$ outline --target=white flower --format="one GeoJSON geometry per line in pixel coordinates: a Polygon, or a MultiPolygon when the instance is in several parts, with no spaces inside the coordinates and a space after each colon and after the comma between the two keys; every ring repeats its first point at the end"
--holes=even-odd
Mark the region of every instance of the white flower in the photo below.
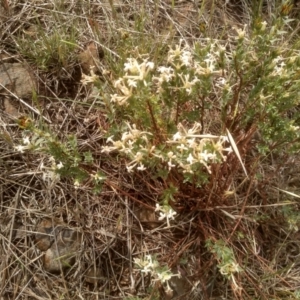
{"type": "Polygon", "coordinates": [[[160,211],[158,220],[162,220],[166,218],[167,216],[167,214],[162,212],[161,213],[160,211]]]}
{"type": "Polygon", "coordinates": [[[195,160],[192,154],[190,153],[187,159],[187,161],[191,166],[195,160]]]}
{"type": "Polygon", "coordinates": [[[126,166],[126,168],[129,174],[130,173],[131,173],[134,168],[136,165],[135,163],[134,165],[130,165],[126,166]]]}
{"type": "Polygon", "coordinates": [[[132,79],[128,79],[127,82],[129,87],[137,87],[137,81],[132,79]]]}
{"type": "Polygon", "coordinates": [[[234,262],[229,262],[231,263],[228,263],[224,265],[220,268],[220,273],[223,275],[232,275],[233,273],[240,272],[241,270],[241,269],[238,263],[234,262]]]}
{"type": "Polygon", "coordinates": [[[129,89],[126,85],[126,84],[123,78],[120,78],[114,82],[114,87],[120,90],[123,95],[129,97],[132,95],[132,88],[129,89]]]}
{"type": "Polygon", "coordinates": [[[80,185],[80,183],[78,179],[75,179],[74,184],[75,189],[77,189],[80,185]]]}
{"type": "Polygon", "coordinates": [[[145,155],[141,152],[137,152],[135,155],[135,157],[133,161],[135,162],[139,162],[142,161],[142,160],[144,156],[145,155]]]}
{"type": "Polygon", "coordinates": [[[111,142],[109,143],[114,143],[113,138],[113,136],[111,136],[107,138],[106,142],[108,143],[111,142]]]}
{"type": "Polygon", "coordinates": [[[157,202],[156,206],[155,211],[160,211],[162,208],[157,202]]]}
{"type": "Polygon", "coordinates": [[[146,170],[146,168],[141,162],[137,168],[137,170],[142,171],[146,170]]]}
{"type": "Polygon", "coordinates": [[[170,49],[168,53],[168,57],[167,61],[171,63],[173,63],[176,58],[180,56],[182,52],[181,47],[180,45],[176,45],[174,50],[172,49],[170,49]]]}
{"type": "Polygon", "coordinates": [[[299,130],[299,126],[290,125],[290,130],[294,131],[298,131],[299,130]]]}
{"type": "Polygon", "coordinates": [[[139,73],[139,69],[140,69],[139,65],[136,59],[131,58],[127,58],[127,63],[124,64],[124,70],[125,72],[129,71],[132,74],[137,74],[139,73]]]}
{"type": "Polygon", "coordinates": [[[173,68],[169,67],[161,66],[159,66],[157,70],[158,70],[158,72],[166,76],[174,76],[174,72],[173,68]]]}
{"type": "Polygon", "coordinates": [[[81,83],[84,85],[88,85],[86,84],[91,83],[96,82],[99,77],[95,74],[93,69],[95,68],[93,67],[90,68],[90,73],[91,75],[90,76],[85,74],[82,74],[82,76],[81,83]]]}
{"type": "Polygon", "coordinates": [[[172,220],[174,220],[174,218],[177,214],[177,212],[175,212],[171,207],[168,212],[168,213],[167,217],[172,220]]]}
{"type": "Polygon", "coordinates": [[[158,220],[161,220],[166,219],[167,221],[167,227],[170,227],[170,220],[174,220],[174,217],[177,213],[169,206],[161,206],[158,204],[156,204],[156,208],[155,211],[159,211],[160,213],[158,220]]]}
{"type": "Polygon", "coordinates": [[[276,65],[279,61],[280,63],[283,59],[283,58],[280,54],[279,56],[273,59],[273,61],[276,65]]]}
{"type": "Polygon", "coordinates": [[[189,147],[190,148],[194,148],[196,145],[195,138],[188,138],[190,139],[186,139],[188,140],[186,141],[189,147]]]}
{"type": "Polygon", "coordinates": [[[265,31],[267,23],[268,22],[264,21],[262,22],[261,23],[261,29],[260,27],[261,31],[265,31]]]}
{"type": "Polygon", "coordinates": [[[63,165],[61,161],[60,163],[56,165],[56,168],[59,169],[63,168],[63,165]]]}
{"type": "Polygon", "coordinates": [[[60,175],[54,171],[47,169],[49,170],[43,171],[42,175],[42,179],[45,181],[49,181],[53,184],[54,184],[60,180],[60,175]]]}
{"type": "Polygon", "coordinates": [[[221,77],[217,79],[216,82],[216,86],[218,87],[222,87],[227,83],[225,78],[223,77],[221,77]]]}
{"type": "Polygon", "coordinates": [[[182,88],[185,89],[188,94],[190,94],[192,91],[192,87],[200,80],[196,78],[195,78],[191,81],[189,81],[190,74],[182,75],[184,74],[178,74],[181,79],[183,84],[182,88]]]}
{"type": "Polygon", "coordinates": [[[150,273],[154,275],[156,274],[155,270],[159,267],[159,263],[155,259],[153,260],[151,255],[146,255],[144,259],[135,258],[134,261],[141,269],[141,273],[142,272],[147,274],[150,273]]]}
{"type": "Polygon", "coordinates": [[[175,147],[181,152],[185,151],[183,150],[188,150],[188,149],[184,144],[180,144],[180,146],[175,147]]]}
{"type": "Polygon", "coordinates": [[[127,101],[130,97],[132,95],[122,96],[121,96],[117,94],[113,94],[112,96],[111,94],[111,102],[114,102],[121,106],[123,105],[127,105],[127,101]]]}
{"type": "Polygon", "coordinates": [[[205,67],[203,67],[198,64],[196,68],[196,73],[200,75],[207,75],[214,74],[218,74],[221,72],[219,71],[214,71],[215,67],[214,64],[210,63],[212,64],[210,64],[205,67]]]}
{"type": "Polygon", "coordinates": [[[190,67],[192,64],[193,60],[192,53],[189,51],[188,50],[184,50],[181,55],[180,58],[181,60],[183,65],[187,67],[190,67]]]}
{"type": "Polygon", "coordinates": [[[160,272],[157,273],[158,280],[159,280],[163,283],[171,279],[174,275],[168,270],[160,272]]]}
{"type": "Polygon", "coordinates": [[[146,58],[140,65],[138,62],[135,58],[128,58],[126,63],[124,65],[124,71],[129,73],[124,76],[124,78],[129,79],[143,81],[145,86],[147,85],[145,79],[148,74],[150,70],[154,69],[154,62],[149,62],[146,58]]]}
{"type": "Polygon", "coordinates": [[[212,154],[211,153],[207,153],[207,150],[205,150],[201,153],[200,154],[201,159],[200,160],[208,161],[211,157],[212,154]]]}
{"type": "Polygon", "coordinates": [[[168,164],[169,170],[172,168],[176,166],[176,165],[172,163],[172,160],[169,160],[167,164],[168,164]]]}
{"type": "Polygon", "coordinates": [[[272,73],[273,76],[282,75],[286,72],[283,71],[285,71],[283,67],[284,65],[284,63],[282,63],[278,66],[275,66],[274,71],[272,73]]]}
{"type": "Polygon", "coordinates": [[[174,153],[171,151],[167,153],[168,158],[172,159],[176,158],[176,154],[175,156],[174,153]]]}
{"type": "Polygon", "coordinates": [[[101,153],[106,153],[107,154],[111,152],[112,151],[116,150],[116,147],[104,146],[103,146],[101,150],[101,153]]]}
{"type": "Polygon", "coordinates": [[[238,36],[238,39],[243,39],[245,37],[247,24],[245,24],[243,29],[237,28],[235,28],[237,32],[238,36]]]}
{"type": "Polygon", "coordinates": [[[29,147],[26,146],[19,145],[14,147],[18,152],[23,153],[25,152],[23,151],[29,147]]]}
{"type": "Polygon", "coordinates": [[[142,270],[140,271],[147,274],[151,274],[151,277],[152,275],[154,281],[161,281],[161,283],[165,283],[166,282],[168,288],[170,289],[168,282],[173,276],[177,276],[180,277],[180,274],[172,274],[171,270],[165,267],[161,268],[159,263],[155,257],[153,259],[151,255],[145,255],[145,259],[134,258],[134,261],[137,266],[142,270]]]}
{"type": "Polygon", "coordinates": [[[154,77],[157,79],[158,79],[159,84],[162,84],[164,82],[170,82],[170,81],[174,76],[174,72],[173,68],[169,67],[160,66],[159,68],[158,66],[158,71],[160,74],[160,76],[158,78],[154,77]]]}
{"type": "Polygon", "coordinates": [[[135,264],[136,264],[142,269],[141,271],[145,273],[149,273],[153,270],[151,270],[151,266],[147,260],[143,260],[138,258],[134,258],[134,260],[135,264]]]}
{"type": "Polygon", "coordinates": [[[25,145],[29,145],[30,143],[29,137],[27,136],[23,138],[23,142],[25,145]]]}
{"type": "Polygon", "coordinates": [[[154,68],[154,63],[152,62],[147,62],[146,65],[147,68],[151,70],[155,69],[154,68]]]}
{"type": "Polygon", "coordinates": [[[98,182],[99,181],[105,180],[107,178],[104,176],[102,176],[98,173],[94,174],[91,176],[95,179],[94,180],[98,182]]]}
{"type": "Polygon", "coordinates": [[[182,137],[181,133],[179,132],[177,132],[177,133],[173,135],[173,140],[176,141],[181,139],[182,137]]]}

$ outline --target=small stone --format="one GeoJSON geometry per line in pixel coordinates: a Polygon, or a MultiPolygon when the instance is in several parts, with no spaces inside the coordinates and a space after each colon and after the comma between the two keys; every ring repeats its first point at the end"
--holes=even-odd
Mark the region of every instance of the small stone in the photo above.
{"type": "Polygon", "coordinates": [[[40,251],[45,251],[43,258],[43,262],[45,270],[49,272],[59,272],[65,268],[73,265],[75,261],[76,254],[80,248],[82,234],[76,230],[68,227],[64,224],[63,224],[58,220],[43,219],[39,224],[37,228],[37,232],[35,236],[36,246],[40,251]]]}
{"type": "Polygon", "coordinates": [[[0,92],[9,96],[14,96],[10,93],[12,93],[18,97],[23,98],[31,96],[33,91],[36,89],[36,85],[33,79],[32,75],[27,68],[23,64],[19,63],[4,63],[0,65],[0,81],[1,85],[0,88],[0,92]]]}
{"type": "Polygon", "coordinates": [[[45,270],[52,273],[59,272],[64,269],[73,265],[74,264],[76,252],[72,251],[71,252],[69,248],[63,247],[58,247],[58,245],[54,244],[53,243],[52,247],[47,250],[43,258],[43,261],[45,270]]]}

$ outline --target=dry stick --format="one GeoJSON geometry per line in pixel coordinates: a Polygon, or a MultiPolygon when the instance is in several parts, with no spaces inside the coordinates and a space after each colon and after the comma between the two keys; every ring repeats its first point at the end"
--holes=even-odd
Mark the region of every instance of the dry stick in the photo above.
{"type": "Polygon", "coordinates": [[[19,202],[20,192],[20,187],[19,187],[16,194],[14,198],[15,198],[14,208],[13,212],[14,211],[11,221],[11,225],[9,237],[9,243],[13,242],[12,241],[12,238],[14,227],[15,218],[16,214],[16,209],[19,202]]]}
{"type": "Polygon", "coordinates": [[[205,97],[201,96],[203,97],[200,97],[201,103],[201,115],[200,119],[201,129],[201,134],[205,133],[204,132],[204,111],[205,111],[204,107],[204,103],[205,97]]]}
{"type": "Polygon", "coordinates": [[[24,105],[35,113],[40,116],[49,123],[51,124],[52,122],[45,117],[41,115],[41,113],[39,111],[28,104],[23,100],[20,98],[15,94],[8,89],[3,85],[0,82],[0,86],[8,92],[15,98],[24,105]]]}
{"type": "MultiPolygon", "coordinates": [[[[232,131],[236,130],[234,129],[235,125],[232,129],[233,124],[234,126],[235,124],[234,120],[236,116],[236,112],[243,84],[243,78],[239,71],[236,58],[235,56],[234,62],[236,73],[239,79],[239,83],[236,89],[235,90],[233,98],[233,102],[231,105],[230,103],[231,113],[233,113],[233,118],[231,123],[230,126],[227,123],[226,126],[232,131]]],[[[226,105],[225,111],[227,111],[227,106],[229,105],[226,105]]]]}
{"type": "Polygon", "coordinates": [[[131,289],[133,292],[135,285],[135,281],[133,276],[132,263],[132,233],[131,229],[132,227],[130,223],[129,214],[129,212],[128,207],[129,209],[128,197],[125,198],[126,208],[126,213],[127,231],[127,242],[128,252],[129,264],[129,268],[131,284],[131,289]]]}
{"type": "MultiPolygon", "coordinates": [[[[15,219],[16,213],[16,209],[19,202],[20,194],[20,187],[19,187],[16,194],[14,198],[15,202],[14,206],[14,210],[13,215],[11,221],[11,225],[9,237],[9,248],[11,248],[12,241],[14,228],[15,219]]],[[[14,288],[14,298],[16,299],[18,299],[21,294],[23,289],[22,289],[17,298],[16,298],[16,294],[18,291],[18,290],[17,286],[15,290],[14,288]]],[[[25,256],[25,261],[27,257],[28,256],[25,256]]]]}
{"type": "Polygon", "coordinates": [[[149,101],[148,99],[147,104],[149,110],[153,125],[155,131],[159,140],[160,141],[161,141],[161,137],[159,129],[156,123],[155,117],[154,117],[151,105],[149,101]]]}
{"type": "Polygon", "coordinates": [[[238,221],[237,222],[232,232],[227,240],[227,244],[230,241],[233,235],[240,223],[243,217],[243,215],[245,210],[248,197],[249,193],[250,195],[250,190],[253,184],[253,182],[252,177],[246,194],[246,195],[242,208],[239,215],[240,216],[238,221]]]}

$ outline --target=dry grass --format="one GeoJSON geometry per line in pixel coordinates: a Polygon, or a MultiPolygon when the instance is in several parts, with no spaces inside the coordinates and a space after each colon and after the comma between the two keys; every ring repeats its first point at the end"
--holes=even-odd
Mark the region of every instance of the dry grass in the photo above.
{"type": "MultiPolygon", "coordinates": [[[[78,56],[90,41],[94,41],[105,57],[97,65],[100,72],[114,60],[119,60],[120,47],[135,38],[145,45],[148,51],[155,52],[156,44],[167,44],[180,38],[190,41],[211,36],[229,41],[232,28],[250,22],[249,4],[245,1],[218,1],[204,1],[197,6],[192,2],[174,1],[102,1],[88,2],[32,1],[4,1],[0,10],[0,62],[26,62],[30,64],[38,84],[37,97],[25,100],[28,105],[24,106],[16,96],[13,101],[20,106],[21,114],[29,116],[38,123],[46,123],[50,130],[64,142],[71,133],[77,137],[79,152],[91,151],[95,159],[91,165],[83,165],[82,168],[93,174],[100,165],[107,178],[100,193],[95,195],[89,181],[79,188],[75,188],[72,179],[64,178],[55,184],[45,176],[45,167],[52,166],[48,156],[43,154],[18,153],[12,148],[20,143],[24,130],[18,126],[16,118],[2,110],[0,114],[1,129],[0,142],[0,258],[0,299],[116,299],[137,296],[143,299],[297,299],[294,292],[300,290],[299,247],[299,232],[292,233],[280,208],[290,207],[298,214],[298,204],[284,202],[284,197],[275,187],[297,191],[299,185],[292,181],[288,187],[287,178],[295,179],[290,170],[292,165],[295,173],[299,170],[294,164],[300,159],[296,156],[283,163],[284,157],[268,158],[261,164],[257,153],[248,153],[245,166],[249,173],[249,181],[238,169],[241,165],[234,156],[222,167],[223,177],[219,177],[204,189],[191,185],[180,186],[174,206],[179,213],[176,224],[168,228],[154,217],[154,209],[167,184],[150,174],[131,176],[126,172],[125,162],[113,160],[101,153],[105,129],[108,125],[102,112],[100,100],[90,101],[91,90],[80,85],[81,69],[78,56]],[[42,261],[43,253],[36,248],[34,238],[39,222],[46,218],[57,219],[83,234],[74,265],[59,274],[46,273],[42,261]],[[182,274],[183,280],[172,280],[173,296],[166,295],[163,287],[157,283],[153,285],[150,278],[134,268],[133,259],[150,253],[156,254],[159,262],[182,274]],[[243,271],[235,277],[240,290],[235,287],[219,273],[216,259],[204,244],[207,239],[214,241],[223,240],[232,248],[243,271]],[[226,198],[219,193],[225,186],[231,191],[226,198]],[[88,274],[96,274],[97,279],[92,282],[86,279],[88,274]],[[258,172],[263,180],[254,179],[258,172]]],[[[180,178],[171,174],[169,180],[176,185],[180,178]]],[[[265,10],[273,10],[269,3],[265,10]]],[[[0,102],[4,99],[0,93],[0,102]]]]}

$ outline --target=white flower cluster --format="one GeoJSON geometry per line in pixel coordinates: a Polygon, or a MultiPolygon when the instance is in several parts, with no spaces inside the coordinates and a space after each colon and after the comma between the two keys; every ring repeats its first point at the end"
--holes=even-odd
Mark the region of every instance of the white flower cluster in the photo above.
{"type": "MultiPolygon", "coordinates": [[[[138,59],[129,57],[124,65],[124,75],[113,82],[116,93],[111,95],[111,102],[120,106],[127,106],[131,103],[128,99],[146,100],[150,97],[162,110],[173,111],[165,101],[164,91],[168,91],[169,95],[178,92],[184,92],[186,97],[192,94],[196,87],[201,88],[202,80],[208,81],[216,93],[225,91],[231,91],[230,83],[227,82],[225,73],[221,71],[219,62],[222,56],[223,62],[228,60],[225,49],[216,42],[208,41],[204,52],[197,54],[197,46],[190,46],[181,41],[167,52],[166,65],[156,66],[147,58],[138,59]]],[[[203,165],[210,173],[210,164],[224,161],[228,153],[232,151],[226,136],[200,135],[200,124],[196,123],[191,129],[185,129],[182,124],[178,124],[178,131],[171,139],[165,138],[164,151],[153,140],[152,134],[146,131],[139,130],[136,125],[127,123],[128,130],[123,133],[121,138],[116,140],[114,136],[107,138],[107,145],[102,147],[102,152],[108,153],[112,151],[116,151],[125,154],[130,160],[126,167],[129,172],[134,169],[145,170],[150,160],[155,160],[167,166],[169,170],[176,167],[180,168],[183,172],[192,174],[203,165]]],[[[141,109],[146,109],[142,104],[141,109]]]]}
{"type": "Polygon", "coordinates": [[[235,273],[240,272],[241,272],[242,269],[240,268],[239,264],[233,261],[230,261],[229,263],[221,265],[220,268],[220,272],[221,274],[226,276],[230,276],[235,273]]]}
{"type": "Polygon", "coordinates": [[[138,86],[139,82],[142,82],[147,87],[147,83],[146,78],[150,70],[154,69],[154,63],[147,60],[149,59],[144,59],[142,63],[138,63],[138,61],[134,58],[128,58],[124,66],[125,75],[114,82],[114,86],[119,93],[111,94],[111,101],[119,105],[128,105],[127,100],[132,96],[134,91],[138,86]]]}
{"type": "Polygon", "coordinates": [[[286,66],[286,62],[285,64],[284,59],[280,54],[278,57],[274,58],[272,64],[274,66],[273,73],[272,71],[271,76],[282,76],[286,75],[287,71],[286,66]]]}
{"type": "Polygon", "coordinates": [[[180,122],[177,127],[178,131],[168,143],[174,145],[177,152],[175,156],[173,152],[168,153],[169,160],[168,162],[169,168],[179,165],[183,170],[184,173],[194,173],[192,166],[199,163],[205,166],[210,174],[210,163],[214,163],[226,160],[226,154],[233,152],[231,146],[226,146],[229,142],[227,136],[217,136],[209,134],[199,134],[201,127],[200,123],[195,123],[193,127],[187,130],[180,122]]]}
{"type": "MultiPolygon", "coordinates": [[[[43,162],[40,164],[39,169],[41,171],[42,175],[42,179],[46,182],[48,182],[51,186],[55,185],[59,180],[60,182],[60,176],[57,172],[57,170],[61,169],[64,167],[62,162],[57,163],[54,157],[50,156],[48,161],[46,164],[43,162]],[[52,166],[49,166],[49,162],[50,164],[52,166]]],[[[27,136],[24,137],[22,141],[22,145],[18,145],[14,147],[15,150],[23,154],[25,150],[42,150],[44,146],[45,141],[46,140],[42,138],[37,134],[36,134],[32,136],[31,137],[27,136]]]]}
{"type": "Polygon", "coordinates": [[[229,145],[227,136],[217,136],[208,134],[204,135],[199,134],[201,127],[200,123],[195,123],[191,129],[186,129],[180,122],[178,125],[178,132],[174,134],[173,138],[166,141],[166,154],[162,154],[162,152],[153,145],[149,139],[152,133],[138,130],[135,124],[131,125],[127,123],[129,131],[124,132],[120,140],[114,141],[112,136],[106,140],[110,145],[103,146],[101,152],[108,153],[115,151],[126,154],[131,160],[126,166],[129,173],[135,168],[141,171],[146,169],[145,165],[152,158],[167,164],[169,170],[175,167],[179,167],[183,172],[193,174],[199,165],[204,165],[210,174],[210,164],[225,161],[228,153],[232,153],[232,149],[229,145]]]}
{"type": "MultiPolygon", "coordinates": [[[[221,52],[216,49],[218,45],[212,44],[211,49],[201,61],[195,59],[195,49],[187,45],[182,45],[184,41],[180,41],[179,45],[176,45],[175,49],[170,49],[167,56],[167,62],[169,65],[168,67],[162,66],[158,67],[159,76],[153,78],[156,83],[158,88],[157,91],[159,94],[163,89],[162,87],[163,83],[170,83],[174,79],[179,78],[181,83],[179,87],[176,83],[176,88],[181,90],[185,90],[188,95],[192,93],[193,88],[196,84],[201,82],[201,76],[214,75],[221,75],[221,71],[217,67],[218,63],[218,59],[221,52]]],[[[223,81],[223,86],[225,83],[223,81]]]]}
{"type": "Polygon", "coordinates": [[[45,166],[43,162],[42,163],[40,166],[40,170],[42,171],[42,177],[44,181],[49,183],[52,187],[53,186],[58,182],[60,181],[60,175],[56,171],[60,169],[64,167],[63,166],[62,162],[60,162],[57,164],[54,157],[52,156],[50,156],[49,160],[51,164],[51,167],[45,166]]]}
{"type": "Polygon", "coordinates": [[[93,83],[99,79],[99,77],[95,74],[94,70],[94,66],[90,68],[90,75],[87,75],[83,73],[82,76],[81,82],[84,86],[90,84],[88,83],[93,83]]]}
{"type": "Polygon", "coordinates": [[[169,206],[163,205],[165,206],[162,206],[158,204],[156,204],[156,208],[155,211],[158,211],[160,215],[158,219],[161,220],[166,219],[167,223],[167,227],[170,227],[170,220],[174,220],[174,216],[175,217],[177,213],[169,206]]]}
{"type": "Polygon", "coordinates": [[[148,155],[154,150],[154,146],[149,148],[149,144],[148,137],[152,134],[147,132],[138,130],[135,124],[131,125],[127,122],[128,129],[130,129],[122,134],[121,140],[115,141],[114,142],[113,137],[109,137],[107,140],[108,143],[113,144],[110,146],[104,146],[101,151],[103,153],[109,153],[116,150],[121,153],[124,153],[132,159],[130,163],[126,167],[129,173],[135,168],[138,170],[142,171],[146,169],[143,162],[148,155]]]}
{"type": "Polygon", "coordinates": [[[24,150],[31,149],[32,147],[32,145],[30,141],[28,136],[26,137],[24,137],[22,141],[23,145],[19,145],[15,146],[14,147],[15,150],[21,153],[24,153],[24,150]]]}
{"type": "MultiPolygon", "coordinates": [[[[210,51],[200,60],[195,58],[195,48],[184,44],[182,40],[178,45],[175,46],[175,49],[170,48],[166,60],[167,66],[158,66],[155,71],[155,64],[147,59],[143,59],[141,63],[135,58],[128,58],[124,66],[125,75],[117,79],[114,83],[117,93],[111,94],[111,102],[121,106],[128,105],[128,99],[134,95],[139,93],[139,83],[142,82],[144,86],[155,86],[157,94],[160,94],[164,89],[163,85],[167,83],[169,87],[179,90],[184,90],[188,95],[191,94],[196,84],[201,82],[201,77],[204,76],[216,75],[220,77],[222,73],[218,65],[218,61],[223,48],[215,43],[210,46],[210,51]]],[[[223,86],[225,83],[225,77],[222,80],[223,86]]]]}
{"type": "Polygon", "coordinates": [[[135,264],[140,268],[142,273],[150,274],[154,279],[154,281],[159,281],[162,283],[166,283],[167,285],[167,289],[171,291],[171,289],[168,283],[168,280],[175,276],[181,276],[178,274],[173,274],[168,268],[164,267],[160,267],[159,262],[154,258],[150,255],[146,255],[144,259],[136,258],[134,260],[135,264]]]}

